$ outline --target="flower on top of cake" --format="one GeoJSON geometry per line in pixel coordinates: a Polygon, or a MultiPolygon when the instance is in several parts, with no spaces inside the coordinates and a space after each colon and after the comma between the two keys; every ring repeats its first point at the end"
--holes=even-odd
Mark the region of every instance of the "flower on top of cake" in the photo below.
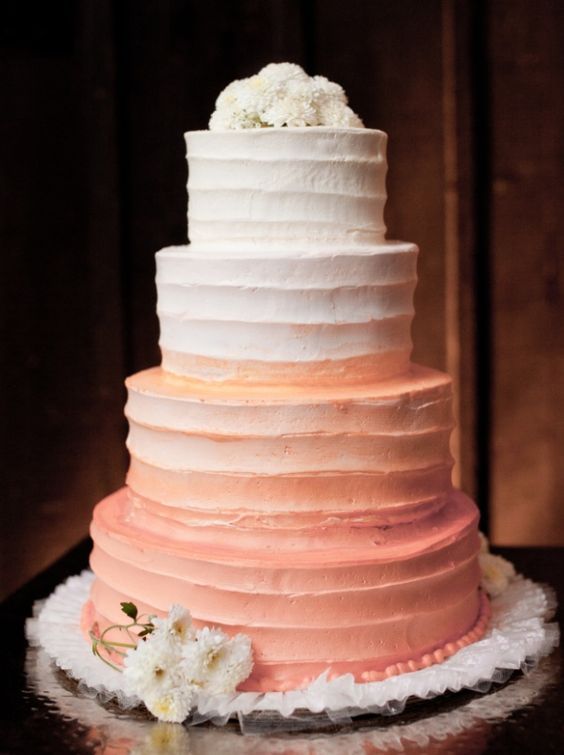
{"type": "Polygon", "coordinates": [[[220,94],[216,101],[216,106],[209,123],[210,130],[238,130],[271,127],[286,127],[290,128],[324,126],[343,128],[364,128],[363,123],[348,105],[347,97],[342,87],[323,76],[309,76],[299,65],[290,63],[273,63],[266,66],[257,74],[247,78],[233,81],[220,94]]]}

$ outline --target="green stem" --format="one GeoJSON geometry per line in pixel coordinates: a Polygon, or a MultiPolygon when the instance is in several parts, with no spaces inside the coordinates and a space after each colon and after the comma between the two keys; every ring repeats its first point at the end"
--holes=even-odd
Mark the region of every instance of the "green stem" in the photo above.
{"type": "Polygon", "coordinates": [[[108,640],[104,640],[100,639],[99,642],[101,644],[105,647],[123,647],[131,649],[135,649],[136,645],[135,644],[119,642],[115,641],[108,640]]]}
{"type": "Polygon", "coordinates": [[[121,673],[122,669],[105,658],[104,658],[96,648],[95,652],[99,659],[109,666],[113,669],[121,673]]]}

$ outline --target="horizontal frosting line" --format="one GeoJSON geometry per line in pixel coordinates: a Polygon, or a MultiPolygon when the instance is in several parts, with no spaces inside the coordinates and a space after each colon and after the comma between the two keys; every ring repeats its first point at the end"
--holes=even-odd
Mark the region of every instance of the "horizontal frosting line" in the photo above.
{"type": "Polygon", "coordinates": [[[417,277],[411,275],[407,278],[390,282],[383,282],[355,284],[343,284],[322,286],[318,284],[308,285],[297,285],[291,286],[283,285],[285,281],[276,282],[268,281],[264,286],[257,283],[249,284],[236,283],[229,279],[215,283],[203,283],[175,278],[170,280],[158,272],[155,281],[159,285],[174,287],[190,293],[197,289],[216,291],[232,290],[247,293],[258,291],[275,295],[279,293],[304,294],[319,294],[323,295],[336,294],[343,292],[352,293],[387,291],[395,289],[407,288],[417,284],[417,277]]]}
{"type": "Polygon", "coordinates": [[[266,322],[257,322],[245,320],[211,317],[196,317],[192,315],[185,317],[177,317],[177,313],[161,312],[161,315],[172,319],[176,319],[182,322],[216,322],[221,323],[223,327],[226,324],[236,327],[250,325],[260,327],[286,327],[289,329],[311,330],[312,331],[322,328],[329,330],[340,330],[351,329],[358,325],[375,326],[390,326],[394,323],[411,322],[413,311],[393,315],[388,317],[376,318],[372,317],[362,321],[354,322],[336,322],[332,321],[316,322],[298,322],[288,321],[266,322]]]}
{"type": "Polygon", "coordinates": [[[234,526],[241,529],[259,529],[292,532],[303,532],[318,528],[331,529],[338,527],[359,528],[375,527],[387,529],[390,525],[410,524],[436,513],[444,506],[448,498],[449,489],[440,494],[420,498],[404,503],[374,508],[353,508],[329,509],[321,507],[317,509],[303,509],[297,504],[284,509],[257,510],[251,506],[229,509],[192,506],[177,506],[174,502],[166,500],[153,500],[138,492],[133,485],[129,485],[129,497],[135,506],[160,514],[165,519],[191,526],[234,526]]]}
{"type": "Polygon", "coordinates": [[[190,151],[186,154],[192,160],[199,161],[251,163],[266,164],[271,163],[278,164],[283,163],[302,165],[310,163],[316,165],[325,164],[333,168],[336,166],[347,165],[357,165],[372,164],[379,167],[385,163],[385,158],[380,155],[368,155],[356,158],[351,156],[335,155],[320,158],[295,156],[289,157],[277,157],[273,154],[268,156],[254,157],[248,153],[244,157],[237,155],[219,155],[208,153],[201,153],[190,151]]]}
{"type": "Polygon", "coordinates": [[[451,460],[449,448],[450,430],[437,430],[405,437],[363,438],[340,437],[338,444],[335,437],[318,437],[313,444],[310,437],[277,438],[267,440],[265,436],[258,438],[212,438],[203,436],[187,435],[172,431],[148,429],[131,422],[126,445],[131,455],[148,462],[165,468],[191,471],[292,472],[313,474],[319,471],[353,473],[365,471],[408,470],[431,467],[451,460]]]}
{"type": "MultiPolygon", "coordinates": [[[[165,351],[218,360],[222,362],[239,361],[251,361],[283,364],[292,363],[293,367],[288,372],[289,376],[300,364],[343,360],[356,357],[370,357],[403,350],[407,358],[411,350],[411,329],[412,315],[405,314],[364,323],[308,324],[276,323],[249,323],[237,321],[201,320],[174,320],[164,316],[160,316],[160,335],[159,344],[163,352],[163,368],[169,369],[164,359],[165,351]],[[191,323],[198,325],[191,328],[191,323]]],[[[267,373],[260,369],[256,377],[260,383],[261,371],[267,377],[267,373]]],[[[226,364],[227,369],[232,370],[237,366],[226,364]]],[[[387,376],[381,373],[380,378],[387,376]]]]}
{"type": "Polygon", "coordinates": [[[346,320],[328,319],[323,320],[318,317],[314,319],[307,319],[298,314],[299,319],[292,320],[288,318],[288,312],[283,313],[281,319],[253,319],[251,315],[246,319],[242,319],[231,317],[228,310],[222,313],[216,311],[208,313],[189,311],[180,312],[168,310],[161,307],[157,308],[158,317],[179,323],[213,323],[233,325],[248,325],[269,327],[275,325],[291,327],[322,327],[333,328],[365,325],[369,327],[381,323],[387,322],[393,319],[407,317],[412,318],[414,314],[413,306],[409,305],[392,316],[372,317],[365,319],[350,319],[346,320]]]}
{"type": "MultiPolygon", "coordinates": [[[[387,230],[382,221],[377,222],[373,221],[361,223],[357,223],[353,226],[344,219],[340,221],[325,218],[315,219],[302,217],[293,219],[270,219],[266,217],[257,218],[233,216],[218,218],[213,215],[199,215],[192,211],[188,211],[188,221],[209,225],[215,231],[215,227],[227,227],[239,224],[249,227],[249,238],[253,238],[253,231],[266,225],[269,229],[280,227],[288,230],[296,226],[309,228],[311,230],[318,227],[324,228],[345,228],[345,234],[376,233],[387,230]]],[[[341,237],[334,237],[336,241],[342,241],[341,237]]],[[[213,233],[214,238],[219,235],[214,232],[213,233]]],[[[287,237],[293,240],[293,236],[287,237]]]]}
{"type": "Polygon", "coordinates": [[[220,187],[213,185],[208,187],[199,185],[195,182],[188,180],[188,188],[192,198],[195,193],[208,193],[216,197],[220,194],[224,193],[235,194],[254,194],[257,192],[267,195],[274,195],[283,197],[292,196],[301,197],[299,196],[330,197],[339,197],[345,199],[360,200],[365,201],[372,200],[387,200],[386,193],[373,193],[365,191],[357,194],[344,191],[329,191],[325,189],[321,190],[317,188],[313,189],[283,189],[279,188],[242,186],[236,187],[220,187]]]}
{"type": "MultiPolygon", "coordinates": [[[[401,508],[399,517],[391,516],[389,524],[377,523],[372,516],[363,522],[350,519],[331,520],[329,516],[317,517],[317,522],[307,521],[307,527],[285,526],[290,519],[286,517],[282,526],[261,527],[261,517],[246,517],[242,523],[239,517],[231,520],[217,516],[215,510],[201,512],[196,518],[183,516],[187,511],[150,501],[130,491],[123,505],[123,516],[132,532],[150,532],[155,545],[173,543],[186,548],[187,553],[213,550],[220,541],[222,553],[231,553],[234,558],[243,550],[251,549],[256,552],[267,552],[274,548],[290,555],[306,552],[319,553],[325,566],[329,565],[332,559],[339,560],[351,553],[364,554],[366,559],[382,557],[381,550],[395,551],[399,548],[413,549],[416,536],[426,543],[433,526],[438,530],[449,519],[444,509],[447,496],[437,505],[427,509],[415,519],[408,515],[403,521],[401,515],[405,510],[401,508]]],[[[296,525],[302,522],[296,515],[296,525]]]]}
{"type": "MultiPolygon", "coordinates": [[[[290,657],[294,658],[296,653],[307,652],[310,658],[319,658],[321,648],[325,646],[327,652],[336,641],[340,645],[346,635],[349,653],[354,652],[353,658],[363,658],[366,635],[384,631],[389,627],[400,625],[409,626],[412,621],[442,613],[446,614],[470,600],[477,600],[479,575],[475,574],[466,582],[464,593],[456,595],[457,599],[444,604],[434,603],[429,610],[423,611],[417,604],[384,616],[365,616],[352,617],[348,622],[344,616],[320,615],[319,609],[314,619],[318,623],[261,623],[262,619],[239,614],[229,619],[212,610],[205,612],[191,611],[196,626],[210,624],[219,627],[231,635],[240,632],[248,633],[253,641],[260,638],[267,641],[268,656],[273,660],[285,657],[279,654],[290,639],[295,648],[290,657]],[[316,644],[315,637],[320,638],[316,644]]],[[[91,594],[94,604],[104,615],[110,607],[108,597],[113,601],[116,596],[124,596],[138,606],[148,605],[155,609],[154,613],[162,614],[168,610],[172,596],[171,586],[164,579],[158,601],[151,602],[152,596],[147,596],[137,590],[121,589],[119,585],[112,589],[98,574],[91,594]]],[[[387,641],[393,646],[393,629],[387,641]]],[[[283,609],[288,610],[287,600],[283,609]]],[[[178,601],[186,603],[186,598],[178,601]]]]}
{"type": "Polygon", "coordinates": [[[227,513],[245,508],[267,515],[294,511],[305,512],[323,511],[329,515],[333,512],[362,510],[370,507],[383,518],[389,516],[389,523],[393,523],[403,510],[424,499],[441,498],[451,490],[451,462],[424,470],[397,472],[329,475],[325,474],[309,475],[252,475],[200,472],[162,469],[132,457],[126,481],[137,494],[170,506],[212,511],[222,510],[227,513]]]}
{"type": "MultiPolygon", "coordinates": [[[[183,543],[154,531],[135,527],[131,515],[132,507],[126,488],[101,501],[95,509],[91,530],[94,541],[100,543],[100,533],[111,533],[111,538],[130,544],[136,541],[145,555],[150,545],[155,553],[172,555],[193,561],[202,561],[243,567],[258,566],[262,569],[277,568],[292,569],[305,567],[325,570],[353,565],[356,569],[372,567],[381,569],[383,564],[396,562],[430,554],[443,548],[464,535],[474,533],[476,550],[478,543],[476,529],[478,513],[474,504],[458,491],[451,491],[448,504],[421,524],[404,524],[389,528],[380,533],[377,544],[373,541],[360,548],[355,544],[349,546],[328,547],[324,540],[320,540],[313,549],[312,542],[297,550],[293,541],[278,542],[276,547],[249,547],[236,537],[237,548],[222,538],[211,543],[201,542],[183,543]]],[[[379,528],[373,528],[376,536],[379,528]]]]}
{"type": "MultiPolygon", "coordinates": [[[[338,442],[346,438],[353,440],[363,437],[369,439],[389,437],[394,439],[403,436],[414,436],[433,431],[453,429],[454,425],[451,421],[435,422],[432,415],[427,422],[423,416],[410,426],[407,422],[400,424],[397,420],[394,428],[383,427],[379,432],[372,427],[359,428],[350,425],[338,431],[326,427],[316,430],[312,428],[319,425],[314,414],[310,422],[306,420],[296,428],[291,416],[286,419],[273,414],[271,418],[263,417],[258,420],[250,414],[257,407],[250,407],[248,414],[238,413],[226,419],[224,414],[204,419],[200,416],[192,417],[179,417],[174,411],[175,406],[165,407],[166,411],[158,412],[159,406],[146,413],[138,407],[133,408],[131,397],[126,406],[125,416],[131,422],[150,430],[179,433],[186,436],[203,437],[218,441],[257,440],[263,438],[268,440],[300,438],[308,437],[314,440],[321,438],[333,438],[338,442]]],[[[371,425],[378,425],[378,414],[371,418],[371,425]]],[[[446,405],[450,419],[450,401],[446,405]]],[[[381,417],[382,423],[386,424],[387,417],[381,417]]]]}
{"type": "MultiPolygon", "coordinates": [[[[305,574],[302,585],[293,580],[291,587],[287,587],[283,581],[263,581],[261,576],[251,583],[248,578],[240,583],[225,581],[219,583],[202,569],[191,574],[179,574],[173,563],[163,564],[153,562],[149,565],[124,557],[123,551],[118,555],[105,548],[103,544],[95,543],[92,553],[95,563],[103,566],[103,570],[91,563],[94,572],[99,576],[113,579],[114,575],[121,574],[128,568],[130,577],[136,571],[160,578],[170,578],[180,585],[208,590],[213,597],[210,603],[219,603],[221,593],[232,596],[266,598],[280,597],[292,600],[302,600],[318,597],[328,599],[343,595],[354,596],[360,600],[372,593],[381,594],[377,599],[379,604],[375,609],[390,612],[390,603],[385,601],[385,592],[394,593],[394,598],[403,589],[419,588],[422,582],[450,580],[457,571],[471,571],[476,585],[479,580],[479,567],[475,544],[469,540],[465,549],[456,548],[456,552],[464,555],[455,559],[444,557],[440,563],[438,559],[431,563],[431,568],[423,571],[417,568],[396,571],[381,569],[381,578],[375,572],[373,581],[365,579],[355,584],[343,583],[338,574],[335,583],[331,583],[331,567],[327,567],[327,578],[324,584],[310,583],[305,574]]],[[[193,605],[190,600],[184,605],[193,605]]],[[[323,563],[317,568],[324,569],[323,563]]],[[[152,602],[143,597],[144,602],[152,602]]],[[[220,618],[215,617],[219,621],[226,621],[220,618]]]]}
{"type": "Polygon", "coordinates": [[[284,483],[294,480],[314,480],[325,479],[334,481],[335,479],[348,480],[352,483],[355,478],[362,478],[370,481],[401,477],[409,477],[413,475],[430,474],[446,469],[450,469],[453,463],[452,456],[446,464],[433,464],[422,467],[392,470],[361,470],[353,472],[346,470],[312,470],[304,472],[293,472],[259,473],[239,471],[207,472],[200,472],[196,470],[171,470],[154,466],[147,462],[140,459],[135,460],[150,468],[164,472],[176,472],[180,474],[197,474],[224,479],[242,479],[247,481],[268,480],[278,480],[284,483]]]}
{"type": "Polygon", "coordinates": [[[182,321],[229,321],[255,323],[283,323],[297,325],[354,324],[369,323],[404,315],[414,315],[413,294],[415,283],[395,284],[390,287],[373,287],[369,286],[320,290],[276,289],[257,286],[247,287],[200,286],[165,283],[157,283],[157,315],[182,321]]]}
{"type": "MultiPolygon", "coordinates": [[[[271,400],[265,395],[257,396],[256,400],[242,397],[238,400],[227,391],[223,397],[220,391],[203,394],[198,392],[198,383],[187,378],[188,387],[185,392],[159,391],[157,387],[149,388],[145,385],[133,382],[130,377],[126,383],[131,395],[138,398],[142,401],[154,399],[159,401],[172,403],[177,407],[184,405],[195,407],[206,407],[237,411],[244,410],[267,413],[275,413],[278,420],[283,412],[305,411],[315,409],[325,412],[333,411],[346,422],[347,413],[362,410],[378,415],[390,412],[396,413],[399,408],[412,413],[452,404],[452,394],[448,386],[440,396],[426,396],[431,390],[421,390],[421,394],[415,393],[408,404],[406,395],[399,395],[398,398],[360,396],[357,398],[337,397],[325,399],[321,396],[314,396],[310,402],[306,400],[304,394],[288,392],[286,399],[279,394],[274,393],[271,400]],[[192,394],[189,387],[193,388],[192,394]]],[[[244,386],[246,394],[249,386],[244,386]]]]}
{"type": "Polygon", "coordinates": [[[157,262],[184,262],[194,264],[207,264],[215,270],[218,261],[229,263],[239,266],[244,261],[255,264],[259,261],[274,264],[289,263],[290,270],[296,267],[328,265],[327,269],[330,273],[330,267],[343,262],[348,268],[353,261],[371,266],[381,264],[385,258],[401,261],[402,257],[415,258],[419,252],[418,246],[412,242],[384,239],[376,243],[365,246],[354,245],[350,247],[343,246],[339,249],[325,250],[303,238],[304,247],[290,250],[286,247],[277,248],[267,244],[268,251],[261,256],[256,244],[250,245],[246,252],[248,256],[244,257],[245,251],[238,252],[235,256],[231,256],[231,247],[227,244],[223,250],[225,257],[214,256],[212,260],[204,253],[198,253],[199,244],[188,243],[163,247],[155,255],[157,262]]]}
{"type": "MultiPolygon", "coordinates": [[[[269,282],[305,288],[309,286],[327,287],[345,285],[355,286],[375,282],[385,285],[416,278],[417,246],[402,242],[391,242],[365,247],[358,246],[346,252],[340,247],[320,251],[319,245],[302,252],[295,247],[295,241],[283,251],[273,243],[268,243],[268,249],[261,252],[254,242],[244,249],[235,249],[235,241],[223,246],[217,242],[202,241],[201,243],[163,249],[156,253],[157,271],[157,281],[172,283],[186,279],[196,284],[211,285],[227,282],[231,285],[258,286],[269,282]]],[[[267,245],[266,241],[261,241],[262,248],[267,245]]]]}
{"type": "Polygon", "coordinates": [[[237,432],[233,430],[226,432],[206,430],[197,428],[175,427],[160,425],[128,412],[126,407],[125,416],[132,423],[142,428],[160,433],[177,433],[182,436],[207,439],[221,443],[262,440],[285,441],[290,441],[294,439],[308,439],[312,440],[321,439],[333,440],[337,442],[349,440],[354,441],[365,440],[369,442],[379,439],[389,439],[395,441],[402,439],[408,440],[438,433],[451,432],[456,425],[452,422],[415,429],[387,430],[374,431],[368,430],[303,430],[298,432],[286,431],[281,433],[277,427],[270,432],[257,432],[243,431],[237,432]]]}
{"type": "Polygon", "coordinates": [[[170,374],[158,367],[149,368],[128,377],[125,382],[128,388],[142,395],[168,398],[193,402],[210,402],[218,405],[241,406],[253,405],[280,408],[289,404],[305,408],[309,406],[334,406],[343,409],[356,405],[369,407],[389,406],[415,402],[420,399],[431,401],[446,400],[452,398],[452,382],[450,376],[442,372],[412,363],[404,374],[375,382],[343,386],[279,385],[251,386],[244,384],[214,384],[204,381],[170,374]]]}
{"type": "Polygon", "coordinates": [[[210,585],[201,586],[167,575],[141,569],[116,561],[94,549],[91,558],[91,566],[98,579],[107,584],[111,582],[114,589],[163,610],[167,610],[173,594],[181,605],[189,606],[192,614],[205,623],[236,625],[248,623],[257,629],[275,629],[280,632],[304,628],[342,629],[381,624],[393,618],[395,613],[400,611],[404,620],[423,611],[430,612],[439,608],[444,609],[460,601],[460,594],[469,594],[475,590],[479,581],[479,568],[476,557],[448,568],[444,572],[396,584],[343,591],[282,594],[228,590],[210,585]]]}
{"type": "Polygon", "coordinates": [[[398,557],[389,556],[387,560],[336,561],[327,560],[327,555],[319,551],[306,563],[295,564],[295,554],[285,553],[286,559],[293,561],[290,569],[284,559],[245,561],[241,553],[234,550],[223,552],[208,547],[209,559],[205,550],[187,547],[181,548],[173,541],[165,545],[157,541],[152,532],[145,538],[130,528],[129,536],[114,526],[107,529],[97,520],[92,524],[91,533],[95,543],[95,552],[101,558],[110,557],[116,562],[143,570],[149,570],[163,578],[170,576],[183,582],[228,592],[293,596],[309,594],[329,595],[381,588],[391,590],[396,584],[413,585],[430,577],[444,575],[453,564],[475,562],[479,546],[475,525],[476,519],[438,547],[398,557]]]}

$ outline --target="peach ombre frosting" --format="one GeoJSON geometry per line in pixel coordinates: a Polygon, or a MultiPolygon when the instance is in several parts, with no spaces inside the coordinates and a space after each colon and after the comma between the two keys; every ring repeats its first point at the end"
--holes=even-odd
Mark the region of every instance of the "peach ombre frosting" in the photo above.
{"type": "Polygon", "coordinates": [[[95,508],[91,532],[95,544],[90,561],[96,577],[82,621],[86,630],[94,621],[103,626],[120,620],[120,601],[134,601],[141,611],[163,615],[174,602],[190,608],[196,626],[215,625],[230,634],[242,632],[252,638],[255,668],[242,690],[288,690],[305,686],[326,670],[330,677],[350,672],[359,683],[433,664],[482,635],[489,609],[480,591],[478,512],[474,503],[451,485],[450,435],[453,425],[450,377],[410,362],[417,246],[385,239],[386,134],[365,128],[282,128],[187,133],[190,243],[157,253],[157,283],[162,365],[127,379],[130,467],[126,485],[95,508]]]}

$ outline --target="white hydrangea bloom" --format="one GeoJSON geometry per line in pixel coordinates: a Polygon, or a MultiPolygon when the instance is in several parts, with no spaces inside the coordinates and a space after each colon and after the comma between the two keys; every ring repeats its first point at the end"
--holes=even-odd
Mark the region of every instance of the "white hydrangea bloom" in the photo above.
{"type": "Polygon", "coordinates": [[[248,678],[252,670],[253,664],[250,638],[240,634],[230,638],[220,629],[205,627],[198,632],[194,641],[185,645],[183,649],[183,665],[185,677],[200,688],[205,693],[211,695],[232,693],[241,682],[248,678]]]}
{"type": "Polygon", "coordinates": [[[492,597],[496,597],[505,591],[511,581],[516,575],[515,569],[512,563],[506,559],[498,555],[491,554],[489,550],[489,544],[488,540],[484,534],[479,532],[480,544],[479,563],[482,574],[481,583],[482,588],[492,597]]]}
{"type": "Polygon", "coordinates": [[[272,63],[268,64],[261,69],[258,75],[260,79],[278,84],[284,84],[292,80],[297,81],[308,82],[310,78],[300,65],[286,62],[287,63],[272,63]]]}
{"type": "Polygon", "coordinates": [[[211,117],[209,125],[210,130],[235,130],[251,128],[276,127],[332,126],[362,128],[362,121],[347,105],[346,95],[342,87],[322,76],[309,77],[299,65],[288,63],[268,64],[257,74],[248,78],[234,81],[221,92],[216,102],[216,108],[211,117]]]}
{"type": "Polygon", "coordinates": [[[173,604],[165,618],[154,618],[153,621],[155,628],[150,637],[153,642],[162,635],[181,643],[193,638],[195,632],[192,626],[192,618],[190,612],[182,606],[178,604],[173,604]]]}
{"type": "Polygon", "coordinates": [[[333,100],[327,100],[322,102],[319,108],[319,118],[321,122],[331,122],[334,126],[341,127],[362,127],[362,123],[356,114],[344,103],[333,100]]]}
{"type": "Polygon", "coordinates": [[[342,86],[335,82],[332,82],[323,76],[319,75],[312,77],[312,87],[317,96],[321,96],[339,101],[346,105],[348,99],[342,86]]]}

